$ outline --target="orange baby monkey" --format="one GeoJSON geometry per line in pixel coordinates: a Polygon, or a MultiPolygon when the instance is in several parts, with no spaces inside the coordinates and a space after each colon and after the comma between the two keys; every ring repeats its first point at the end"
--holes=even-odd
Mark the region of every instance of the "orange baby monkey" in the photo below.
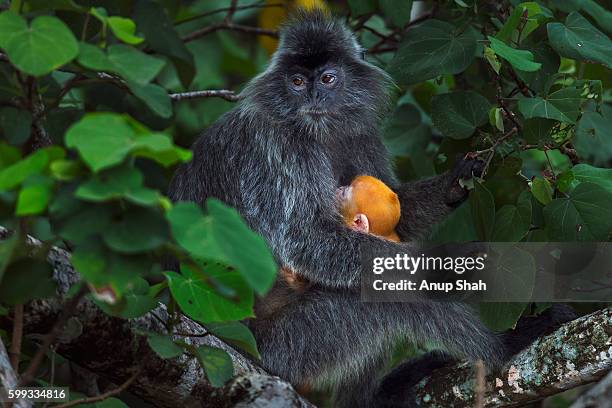
{"type": "MultiPolygon", "coordinates": [[[[395,230],[400,218],[400,203],[397,195],[387,185],[377,178],[365,175],[360,175],[353,180],[349,186],[340,187],[337,192],[339,209],[346,225],[350,228],[361,232],[368,233],[396,242],[401,241],[395,230]]],[[[282,267],[280,274],[289,287],[298,291],[304,291],[310,283],[288,268],[282,267]]]]}
{"type": "Polygon", "coordinates": [[[348,187],[342,187],[338,189],[340,212],[348,226],[353,229],[378,236],[392,241],[399,242],[399,238],[394,229],[400,220],[400,204],[397,195],[387,185],[377,178],[365,175],[361,175],[355,178],[348,187]]]}

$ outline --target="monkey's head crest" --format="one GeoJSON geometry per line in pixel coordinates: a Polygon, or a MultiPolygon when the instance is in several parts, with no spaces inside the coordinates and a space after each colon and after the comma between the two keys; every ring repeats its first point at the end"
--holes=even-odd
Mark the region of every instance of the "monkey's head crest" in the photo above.
{"type": "Polygon", "coordinates": [[[266,70],[248,84],[243,93],[247,110],[254,110],[270,119],[311,131],[329,133],[337,128],[350,126],[354,128],[370,126],[378,121],[380,115],[388,106],[389,77],[380,69],[370,64],[364,59],[363,50],[350,30],[342,23],[323,10],[315,9],[296,13],[281,30],[279,46],[266,70]]]}

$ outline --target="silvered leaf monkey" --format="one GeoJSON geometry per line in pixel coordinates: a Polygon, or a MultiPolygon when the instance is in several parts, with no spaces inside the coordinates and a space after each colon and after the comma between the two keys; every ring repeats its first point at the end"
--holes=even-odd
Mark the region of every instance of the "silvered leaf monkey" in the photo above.
{"type": "Polygon", "coordinates": [[[416,342],[435,341],[455,357],[483,360],[494,369],[550,326],[544,324],[514,342],[488,330],[469,307],[460,303],[439,303],[428,301],[405,303],[365,303],[360,300],[361,251],[391,250],[417,254],[413,241],[422,237],[466,198],[466,193],[457,180],[470,177],[482,167],[477,160],[460,160],[453,170],[433,178],[410,183],[399,183],[392,172],[388,155],[380,137],[381,118],[389,106],[388,91],[390,80],[384,71],[367,62],[353,34],[342,23],[319,11],[299,13],[281,32],[279,46],[266,70],[248,83],[237,106],[213,123],[192,147],[194,159],[177,170],[170,187],[171,199],[201,203],[213,196],[238,209],[249,225],[267,240],[279,264],[296,271],[311,284],[305,292],[292,291],[280,278],[270,292],[255,304],[256,317],[247,322],[256,337],[264,368],[296,385],[330,387],[336,391],[336,407],[414,406],[410,386],[434,368],[444,363],[446,356],[439,354],[403,364],[381,381],[380,368],[387,362],[391,346],[399,336],[416,342]],[[356,176],[365,174],[381,180],[395,192],[401,205],[401,216],[396,228],[401,244],[347,228],[337,210],[336,193],[339,186],[347,186],[356,176]]]}

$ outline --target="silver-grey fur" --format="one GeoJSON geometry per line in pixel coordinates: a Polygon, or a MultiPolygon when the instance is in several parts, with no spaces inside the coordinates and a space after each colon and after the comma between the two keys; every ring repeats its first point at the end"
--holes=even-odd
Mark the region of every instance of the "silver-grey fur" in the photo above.
{"type": "MultiPolygon", "coordinates": [[[[420,237],[450,212],[466,195],[457,184],[458,172],[453,172],[415,183],[400,184],[392,174],[387,153],[379,136],[380,119],[388,104],[388,79],[385,73],[362,59],[360,48],[351,32],[342,24],[318,11],[300,15],[282,31],[279,49],[272,58],[269,68],[246,86],[239,104],[210,127],[193,145],[194,159],[177,171],[170,188],[171,199],[202,203],[209,197],[216,197],[237,208],[250,226],[267,240],[279,264],[289,267],[313,284],[305,293],[295,293],[279,280],[266,297],[257,301],[255,319],[247,321],[256,338],[265,368],[295,384],[331,387],[337,392],[337,406],[369,407],[386,405],[375,398],[381,366],[386,362],[394,340],[403,337],[419,342],[435,341],[458,357],[484,360],[493,368],[509,356],[501,337],[487,330],[469,307],[458,303],[364,303],[359,300],[360,252],[365,246],[413,251],[411,243],[394,243],[348,229],[342,223],[336,209],[335,192],[338,186],[347,185],[355,175],[367,174],[381,179],[399,194],[402,211],[398,232],[404,242],[420,237]],[[318,63],[335,67],[340,83],[330,94],[309,87],[308,95],[292,91],[288,80],[292,67],[308,65],[314,73],[318,63]]],[[[399,406],[412,406],[413,402],[404,400],[399,406]]]]}

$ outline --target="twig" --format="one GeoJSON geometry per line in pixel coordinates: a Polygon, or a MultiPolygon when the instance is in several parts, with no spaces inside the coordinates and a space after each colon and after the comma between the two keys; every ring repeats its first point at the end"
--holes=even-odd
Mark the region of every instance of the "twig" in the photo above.
{"type": "Polygon", "coordinates": [[[33,380],[39,366],[50,347],[57,337],[81,299],[88,291],[87,286],[86,285],[82,285],[78,292],[70,299],[64,305],[60,314],[51,330],[44,338],[43,342],[32,359],[28,367],[22,377],[19,386],[26,386],[33,380]]]}
{"type": "Polygon", "coordinates": [[[267,36],[278,38],[278,31],[273,30],[231,23],[232,22],[223,21],[203,28],[195,31],[183,37],[181,41],[187,42],[195,40],[213,32],[221,30],[228,30],[267,36]]]}
{"type": "Polygon", "coordinates": [[[189,99],[193,99],[211,97],[219,97],[232,102],[238,101],[241,98],[234,91],[228,90],[202,90],[200,91],[194,91],[179,93],[175,93],[169,94],[170,99],[175,101],[179,101],[189,99]]]}
{"type": "Polygon", "coordinates": [[[496,150],[499,145],[511,137],[518,132],[518,127],[514,127],[505,134],[499,138],[488,148],[481,150],[469,153],[467,154],[471,157],[479,156],[488,152],[488,156],[483,169],[481,177],[483,180],[487,172],[496,150]]]}
{"type": "Polygon", "coordinates": [[[231,0],[230,6],[225,17],[225,22],[230,23],[234,14],[235,13],[238,1],[239,0],[231,0]]]}
{"type": "Polygon", "coordinates": [[[11,364],[16,373],[18,372],[21,349],[23,334],[23,322],[24,308],[23,304],[17,304],[14,308],[13,324],[13,328],[11,340],[11,345],[9,353],[11,360],[11,364]]]}
{"type": "Polygon", "coordinates": [[[117,395],[121,393],[127,389],[136,379],[140,373],[140,369],[139,369],[122,384],[116,388],[96,396],[79,399],[68,402],[64,404],[57,405],[55,408],[66,408],[76,406],[76,405],[93,403],[101,401],[117,395]]]}
{"type": "MultiPolygon", "coordinates": [[[[231,7],[226,7],[202,13],[197,15],[191,16],[179,21],[175,22],[175,25],[179,25],[212,15],[229,11],[231,7]]],[[[260,1],[253,4],[240,6],[236,6],[233,10],[237,11],[256,8],[272,8],[277,7],[284,8],[286,5],[283,3],[270,3],[270,4],[260,1]]]]}

